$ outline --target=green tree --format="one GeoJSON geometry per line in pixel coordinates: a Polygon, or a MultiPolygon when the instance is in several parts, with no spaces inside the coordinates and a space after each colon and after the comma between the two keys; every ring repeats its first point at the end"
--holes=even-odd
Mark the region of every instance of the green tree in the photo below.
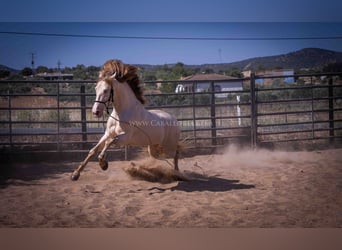
{"type": "Polygon", "coordinates": [[[231,70],[230,68],[228,75],[229,73],[229,76],[240,78],[244,77],[243,76],[243,75],[240,69],[236,68],[232,68],[231,70]]]}
{"type": "Polygon", "coordinates": [[[172,72],[175,76],[176,77],[180,78],[181,77],[185,75],[185,73],[184,64],[180,62],[179,62],[172,68],[172,72]]]}
{"type": "Polygon", "coordinates": [[[210,68],[207,68],[204,70],[205,74],[210,74],[214,73],[214,70],[210,68]]]}
{"type": "Polygon", "coordinates": [[[49,68],[45,66],[38,66],[35,71],[36,71],[37,74],[44,73],[49,71],[49,68]]]}
{"type": "Polygon", "coordinates": [[[74,76],[75,79],[82,80],[87,79],[87,68],[82,64],[78,64],[77,66],[73,68],[73,72],[74,76]]]}
{"type": "Polygon", "coordinates": [[[87,75],[86,73],[88,79],[94,80],[98,78],[98,74],[100,70],[100,67],[92,66],[90,66],[86,69],[87,73],[86,71],[87,75]]]}
{"type": "Polygon", "coordinates": [[[170,75],[172,74],[168,71],[165,71],[165,67],[164,69],[158,69],[155,74],[155,75],[158,81],[159,80],[171,80],[170,75]]]}
{"type": "Polygon", "coordinates": [[[0,70],[0,78],[5,78],[10,76],[10,71],[6,70],[0,70]]]}
{"type": "Polygon", "coordinates": [[[142,77],[143,81],[155,81],[157,80],[156,73],[154,72],[144,72],[141,77],[142,77]]]}
{"type": "Polygon", "coordinates": [[[20,72],[22,76],[29,76],[33,74],[33,72],[31,68],[27,67],[25,67],[25,68],[20,71],[22,72],[20,72]]]}
{"type": "Polygon", "coordinates": [[[257,67],[257,71],[261,71],[266,70],[266,68],[263,64],[259,64],[257,67]]]}
{"type": "Polygon", "coordinates": [[[73,73],[73,69],[70,67],[64,67],[64,70],[63,68],[62,73],[68,74],[72,74],[73,73]]]}
{"type": "Polygon", "coordinates": [[[323,72],[342,72],[342,62],[335,62],[337,63],[333,63],[329,64],[322,69],[323,72]]]}
{"type": "Polygon", "coordinates": [[[163,93],[174,93],[177,85],[177,83],[163,83],[160,88],[160,91],[163,93]]]}

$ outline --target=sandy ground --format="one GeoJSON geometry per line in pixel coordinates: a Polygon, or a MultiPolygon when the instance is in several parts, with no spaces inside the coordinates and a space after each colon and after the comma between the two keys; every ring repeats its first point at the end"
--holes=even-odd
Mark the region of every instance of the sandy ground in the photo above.
{"type": "MultiPolygon", "coordinates": [[[[9,164],[7,168],[6,176],[2,176],[0,192],[0,227],[116,227],[125,228],[129,227],[142,228],[151,227],[156,228],[167,227],[171,228],[216,227],[321,227],[342,227],[342,149],[308,152],[278,152],[262,150],[256,151],[238,151],[232,147],[222,154],[197,156],[180,160],[181,173],[191,181],[175,181],[169,182],[161,176],[159,183],[133,178],[123,170],[131,168],[130,162],[116,161],[110,162],[108,171],[102,171],[94,161],[90,163],[76,183],[70,180],[71,173],[78,163],[9,164]]],[[[151,162],[151,166],[167,168],[167,163],[151,162]]],[[[143,164],[148,165],[148,161],[144,160],[143,164]]],[[[139,166],[139,161],[133,161],[139,166]]]]}

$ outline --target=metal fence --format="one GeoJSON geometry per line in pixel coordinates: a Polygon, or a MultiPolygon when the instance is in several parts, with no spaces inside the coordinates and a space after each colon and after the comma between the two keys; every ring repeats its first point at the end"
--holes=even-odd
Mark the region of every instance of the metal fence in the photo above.
{"type": "MultiPolygon", "coordinates": [[[[232,144],[242,144],[254,147],[265,146],[274,146],[280,144],[292,145],[298,143],[308,142],[312,144],[337,145],[341,144],[342,132],[342,88],[341,73],[334,74],[322,74],[264,77],[252,75],[247,78],[238,79],[241,83],[242,89],[222,91],[215,87],[223,81],[169,81],[145,82],[144,86],[148,109],[162,109],[176,116],[182,131],[182,139],[186,139],[188,146],[196,149],[217,147],[232,144]],[[175,93],[174,89],[177,84],[188,84],[187,92],[175,93]],[[284,78],[293,77],[295,83],[285,83],[284,78]],[[207,88],[199,90],[196,86],[206,83],[207,88]],[[165,90],[161,94],[160,85],[165,90]]],[[[105,130],[106,117],[97,120],[92,116],[91,109],[95,97],[94,86],[95,81],[33,81],[0,81],[0,149],[2,153],[11,152],[66,152],[77,151],[82,152],[91,148],[98,140],[105,130]]]]}
{"type": "Polygon", "coordinates": [[[257,146],[273,145],[283,143],[300,148],[306,143],[312,146],[336,146],[341,144],[342,132],[342,89],[341,74],[331,74],[296,75],[292,76],[296,84],[280,84],[281,86],[274,87],[274,82],[283,79],[276,76],[268,77],[252,77],[251,82],[251,86],[255,86],[255,90],[252,95],[252,101],[251,106],[254,107],[252,113],[252,145],[257,146]],[[262,84],[254,84],[257,79],[274,81],[272,87],[262,84]]]}

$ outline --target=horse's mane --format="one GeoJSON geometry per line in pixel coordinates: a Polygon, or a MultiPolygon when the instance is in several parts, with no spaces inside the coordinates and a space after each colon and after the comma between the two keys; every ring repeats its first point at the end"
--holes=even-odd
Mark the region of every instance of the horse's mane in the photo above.
{"type": "Polygon", "coordinates": [[[103,64],[103,70],[101,70],[99,74],[99,78],[106,78],[116,73],[116,80],[122,83],[127,82],[130,87],[138,100],[143,104],[145,103],[145,100],[143,96],[143,91],[140,85],[140,80],[138,76],[137,75],[138,68],[132,65],[122,63],[120,60],[109,60],[103,64]]]}

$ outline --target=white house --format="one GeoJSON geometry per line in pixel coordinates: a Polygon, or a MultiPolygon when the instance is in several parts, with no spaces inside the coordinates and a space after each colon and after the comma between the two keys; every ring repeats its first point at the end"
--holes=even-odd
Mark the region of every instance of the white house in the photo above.
{"type": "MultiPolygon", "coordinates": [[[[273,69],[271,70],[259,70],[255,72],[255,75],[262,77],[269,77],[280,76],[280,78],[270,78],[262,79],[264,78],[258,79],[255,82],[255,83],[260,84],[264,84],[268,85],[273,83],[276,79],[283,81],[281,82],[290,83],[294,83],[295,81],[294,76],[293,78],[294,72],[294,70],[292,69],[273,69]]],[[[250,77],[251,73],[251,71],[249,70],[248,71],[244,71],[241,73],[245,76],[243,77],[250,77]]]]}
{"type": "Polygon", "coordinates": [[[243,90],[243,82],[241,79],[229,76],[218,74],[212,73],[214,74],[199,74],[190,76],[183,79],[177,86],[175,91],[176,93],[193,92],[207,92],[211,90],[211,83],[214,82],[214,86],[216,94],[214,95],[218,98],[226,98],[229,93],[220,93],[218,92],[231,91],[239,91],[243,90]]]}
{"type": "Polygon", "coordinates": [[[48,73],[44,72],[46,73],[40,73],[35,75],[42,78],[45,80],[73,80],[73,74],[66,74],[58,72],[54,73],[48,73]]]}

